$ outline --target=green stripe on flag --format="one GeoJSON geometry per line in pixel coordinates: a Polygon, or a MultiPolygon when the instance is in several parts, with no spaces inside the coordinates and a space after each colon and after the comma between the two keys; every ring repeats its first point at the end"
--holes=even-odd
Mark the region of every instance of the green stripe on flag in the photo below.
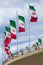
{"type": "Polygon", "coordinates": [[[22,16],[18,15],[18,18],[25,23],[25,18],[22,16]]]}
{"type": "Polygon", "coordinates": [[[42,44],[42,39],[38,38],[39,45],[40,44],[42,44]]]}
{"type": "Polygon", "coordinates": [[[11,32],[10,28],[5,26],[5,30],[8,32],[11,32]]]}
{"type": "Polygon", "coordinates": [[[36,11],[34,7],[35,6],[31,6],[30,4],[29,9],[35,11],[36,11]]]}
{"type": "Polygon", "coordinates": [[[16,28],[16,24],[15,21],[11,20],[10,19],[10,24],[11,26],[16,28]]]}

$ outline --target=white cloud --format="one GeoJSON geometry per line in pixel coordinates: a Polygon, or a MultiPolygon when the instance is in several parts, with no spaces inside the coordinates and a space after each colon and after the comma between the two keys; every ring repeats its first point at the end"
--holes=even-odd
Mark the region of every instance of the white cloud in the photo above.
{"type": "MultiPolygon", "coordinates": [[[[27,42],[28,43],[19,44],[18,47],[18,51],[21,49],[26,49],[24,48],[29,47],[29,43],[27,42]]],[[[17,51],[17,45],[13,45],[11,47],[10,45],[10,50],[13,54],[14,53],[17,51]]],[[[34,43],[35,45],[35,43],[37,40],[38,39],[35,40],[31,42],[30,41],[30,46],[31,48],[34,43]]]]}
{"type": "Polygon", "coordinates": [[[0,60],[1,60],[0,64],[2,64],[2,47],[0,45],[0,60]]]}
{"type": "Polygon", "coordinates": [[[10,0],[3,0],[5,1],[1,0],[0,5],[2,7],[22,7],[23,5],[23,3],[24,5],[27,0],[12,0],[14,1],[10,0]]]}
{"type": "Polygon", "coordinates": [[[0,16],[1,14],[0,19],[0,27],[2,25],[9,24],[9,20],[14,17],[16,16],[16,8],[0,8],[0,16]]]}
{"type": "MultiPolygon", "coordinates": [[[[9,19],[12,19],[13,18],[14,19],[15,16],[16,16],[16,11],[18,9],[18,13],[24,16],[28,17],[28,4],[27,3],[24,3],[25,5],[23,5],[23,8],[20,8],[20,7],[10,7],[10,8],[5,7],[4,8],[2,7],[2,8],[0,8],[0,14],[1,16],[0,16],[0,27],[2,25],[2,22],[3,24],[9,24],[9,19]],[[4,23],[5,22],[5,23],[4,23]]],[[[34,5],[37,11],[37,14],[38,14],[38,18],[40,20],[41,17],[41,20],[42,20],[42,15],[43,15],[43,1],[39,1],[39,3],[36,3],[36,2],[33,3],[31,0],[30,4],[34,5]],[[40,14],[39,11],[40,11],[40,14]],[[39,17],[39,16],[41,16],[39,17]]],[[[6,2],[7,3],[8,1],[6,1],[4,0],[3,2],[5,3],[6,2]],[[4,1],[5,1],[5,2],[4,1]]],[[[14,1],[15,3],[16,1],[14,1]]],[[[22,0],[21,0],[23,2],[22,0]]],[[[10,3],[10,1],[9,2],[10,3]]],[[[19,1],[19,0],[18,0],[19,1]]],[[[11,1],[12,2],[12,1],[11,1]]]]}
{"type": "MultiPolygon", "coordinates": [[[[25,43],[18,45],[18,51],[21,49],[26,49],[24,48],[29,47],[29,43],[25,43]]],[[[10,46],[10,49],[12,53],[16,52],[17,50],[17,45],[15,46],[10,46]]]]}
{"type": "Polygon", "coordinates": [[[4,42],[4,38],[0,38],[0,46],[3,46],[4,42]]]}

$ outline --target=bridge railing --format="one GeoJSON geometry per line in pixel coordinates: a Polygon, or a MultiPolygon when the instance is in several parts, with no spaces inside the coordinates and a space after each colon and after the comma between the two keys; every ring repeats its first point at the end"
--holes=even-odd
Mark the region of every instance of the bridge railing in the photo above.
{"type": "Polygon", "coordinates": [[[24,58],[32,55],[37,54],[43,52],[43,48],[37,50],[35,50],[23,55],[17,57],[12,59],[13,60],[10,60],[4,63],[4,65],[7,65],[11,63],[24,58]]]}

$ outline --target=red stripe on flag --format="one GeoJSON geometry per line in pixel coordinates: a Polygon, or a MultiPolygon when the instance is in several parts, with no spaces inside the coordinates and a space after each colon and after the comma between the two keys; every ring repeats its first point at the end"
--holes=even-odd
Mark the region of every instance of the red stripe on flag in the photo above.
{"type": "Polygon", "coordinates": [[[16,39],[16,35],[12,33],[11,34],[11,38],[16,39]]]}
{"type": "Polygon", "coordinates": [[[19,32],[25,32],[25,28],[19,27],[19,32]]]}
{"type": "Polygon", "coordinates": [[[5,51],[8,51],[8,48],[6,46],[5,51]]]}
{"type": "Polygon", "coordinates": [[[8,51],[7,50],[6,54],[10,55],[10,52],[8,51]]]}
{"type": "Polygon", "coordinates": [[[4,43],[4,46],[7,47],[8,47],[8,44],[4,43]]]}
{"type": "Polygon", "coordinates": [[[11,38],[6,37],[5,41],[3,42],[7,45],[11,42],[11,38]]]}
{"type": "Polygon", "coordinates": [[[37,22],[37,19],[39,18],[31,16],[30,22],[37,22]]]}
{"type": "Polygon", "coordinates": [[[8,48],[7,47],[5,48],[6,54],[10,55],[10,52],[8,48]]]}

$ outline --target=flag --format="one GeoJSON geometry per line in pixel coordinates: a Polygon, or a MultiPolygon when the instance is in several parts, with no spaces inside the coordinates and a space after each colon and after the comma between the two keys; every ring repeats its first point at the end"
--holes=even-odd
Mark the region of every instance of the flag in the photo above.
{"type": "Polygon", "coordinates": [[[39,18],[32,16],[31,17],[30,22],[37,22],[37,19],[39,18]]]}
{"type": "Polygon", "coordinates": [[[4,40],[5,45],[8,45],[11,41],[11,35],[10,28],[9,27],[5,27],[6,33],[5,38],[5,42],[4,40]]]}
{"type": "Polygon", "coordinates": [[[10,55],[10,51],[7,46],[6,48],[5,46],[5,51],[7,55],[10,55]]]}
{"type": "Polygon", "coordinates": [[[35,11],[37,10],[35,9],[34,6],[29,5],[29,9],[35,11]]]}
{"type": "Polygon", "coordinates": [[[25,32],[25,18],[22,16],[18,15],[19,24],[19,28],[18,31],[21,32],[25,32]]]}
{"type": "Polygon", "coordinates": [[[7,47],[8,47],[8,43],[4,43],[4,46],[7,47]]]}
{"type": "Polygon", "coordinates": [[[9,27],[5,27],[6,32],[5,33],[4,45],[4,49],[7,55],[11,54],[10,53],[8,46],[10,44],[11,40],[11,35],[10,28],[9,27]]]}
{"type": "Polygon", "coordinates": [[[12,39],[16,39],[16,22],[12,20],[10,20],[10,24],[11,30],[11,37],[12,39]]]}
{"type": "Polygon", "coordinates": [[[4,32],[5,37],[4,38],[4,46],[7,47],[8,47],[8,44],[6,42],[6,32],[4,32]]]}
{"type": "Polygon", "coordinates": [[[42,44],[42,39],[38,38],[38,43],[41,44],[42,44]]]}
{"type": "Polygon", "coordinates": [[[29,8],[30,12],[31,10],[30,15],[31,13],[30,18],[30,22],[37,22],[37,18],[38,19],[35,7],[30,5],[29,8]]]}

